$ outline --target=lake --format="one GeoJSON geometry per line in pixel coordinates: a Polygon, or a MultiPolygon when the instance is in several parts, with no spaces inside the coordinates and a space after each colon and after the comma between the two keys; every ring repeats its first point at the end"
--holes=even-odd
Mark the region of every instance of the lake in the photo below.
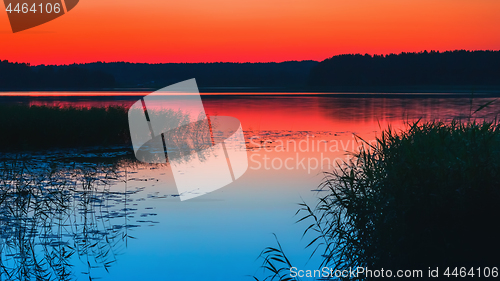
{"type": "MultiPolygon", "coordinates": [[[[302,235],[308,223],[295,223],[302,216],[294,215],[303,201],[314,206],[320,191],[316,191],[323,178],[323,173],[333,170],[337,162],[351,159],[349,152],[356,152],[361,143],[356,136],[370,142],[385,128],[403,129],[406,122],[420,119],[449,121],[454,118],[494,119],[500,110],[496,103],[474,114],[475,110],[492,99],[482,95],[471,100],[469,95],[418,94],[400,95],[341,94],[335,95],[258,93],[260,94],[214,94],[201,95],[207,116],[233,116],[241,122],[247,146],[248,169],[243,176],[223,188],[187,201],[180,201],[170,166],[166,164],[142,164],[122,156],[126,148],[115,147],[105,152],[94,150],[59,150],[28,153],[23,159],[3,163],[1,186],[38,187],[37,196],[29,199],[20,191],[3,199],[0,207],[1,237],[1,279],[26,280],[23,276],[60,276],[62,280],[168,280],[254,280],[252,276],[263,277],[259,255],[265,247],[276,245],[275,234],[293,264],[304,269],[316,269],[320,260],[319,254],[309,259],[311,249],[304,249],[310,240],[302,235]],[[95,164],[94,157],[120,159],[112,164],[95,164]]],[[[0,96],[0,103],[36,105],[86,107],[129,106],[146,93],[5,93],[0,96]]]]}

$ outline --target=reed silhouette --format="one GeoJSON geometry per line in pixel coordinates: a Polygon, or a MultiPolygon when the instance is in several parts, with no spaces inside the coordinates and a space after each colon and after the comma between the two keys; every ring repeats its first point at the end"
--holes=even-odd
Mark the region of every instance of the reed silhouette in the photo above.
{"type": "Polygon", "coordinates": [[[89,108],[34,106],[9,104],[0,106],[0,133],[0,151],[23,150],[88,146],[101,146],[124,145],[130,144],[130,135],[128,126],[127,109],[123,107],[89,108]]]}
{"type": "Polygon", "coordinates": [[[116,261],[117,256],[122,252],[127,240],[132,237],[127,233],[129,228],[138,227],[128,222],[128,217],[133,211],[127,209],[127,197],[141,190],[117,192],[109,189],[109,183],[120,179],[118,165],[82,164],[68,164],[51,161],[43,161],[27,156],[14,155],[0,159],[0,280],[74,280],[76,274],[74,268],[76,260],[87,266],[86,274],[91,281],[97,277],[94,272],[99,268],[107,271],[116,261]]]}
{"type": "MultiPolygon", "coordinates": [[[[339,164],[338,169],[326,173],[320,188],[327,194],[320,197],[316,207],[301,203],[299,213],[304,215],[298,221],[308,223],[303,235],[314,235],[307,247],[313,248],[312,255],[321,255],[322,261],[318,268],[327,267],[340,271],[363,266],[373,270],[411,270],[422,270],[426,277],[428,268],[440,268],[439,278],[431,278],[438,280],[449,280],[444,274],[446,268],[465,267],[467,274],[460,279],[477,280],[478,268],[498,266],[500,246],[497,237],[497,227],[500,211],[498,203],[500,199],[500,126],[498,122],[476,121],[472,119],[467,121],[455,120],[447,123],[436,121],[410,123],[405,131],[396,132],[389,127],[378,137],[376,145],[366,144],[349,163],[339,164]],[[471,267],[476,277],[470,275],[471,267]]],[[[289,275],[292,265],[278,241],[278,247],[268,247],[260,254],[264,259],[263,267],[270,274],[265,280],[300,280],[289,275]]],[[[340,278],[344,280],[369,280],[376,279],[363,276],[340,278]]]]}

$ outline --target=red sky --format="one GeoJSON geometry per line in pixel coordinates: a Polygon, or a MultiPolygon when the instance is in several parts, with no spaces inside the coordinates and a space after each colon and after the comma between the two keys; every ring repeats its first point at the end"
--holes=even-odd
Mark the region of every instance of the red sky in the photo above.
{"type": "Polygon", "coordinates": [[[163,62],[212,62],[216,61],[253,62],[296,60],[321,60],[341,53],[359,53],[382,54],[428,50],[485,49],[500,50],[500,1],[495,0],[234,0],[81,0],[79,4],[66,15],[40,26],[16,34],[12,33],[3,4],[0,13],[0,60],[5,60],[38,64],[62,64],[98,61],[163,62]]]}

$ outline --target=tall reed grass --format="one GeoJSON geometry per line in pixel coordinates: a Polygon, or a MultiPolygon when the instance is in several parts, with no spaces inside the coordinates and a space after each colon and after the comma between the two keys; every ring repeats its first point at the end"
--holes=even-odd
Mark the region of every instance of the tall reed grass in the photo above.
{"type": "Polygon", "coordinates": [[[130,144],[130,139],[127,115],[127,109],[123,107],[91,108],[59,107],[18,105],[0,105],[0,151],[12,150],[41,149],[59,147],[68,147],[130,144]]]}
{"type": "MultiPolygon", "coordinates": [[[[314,208],[302,203],[298,213],[303,214],[299,222],[309,222],[303,234],[315,234],[308,246],[314,249],[313,254],[322,254],[322,265],[339,270],[366,266],[370,269],[413,270],[421,269],[427,274],[428,268],[440,267],[442,273],[446,267],[490,267],[499,265],[500,243],[498,239],[498,225],[500,218],[500,124],[496,122],[454,121],[450,123],[436,122],[415,122],[402,131],[395,131],[389,128],[382,133],[374,146],[365,145],[351,162],[340,165],[338,169],[327,173],[320,187],[327,191],[314,208]]],[[[268,247],[262,254],[264,258],[264,266],[270,273],[268,280],[296,280],[287,273],[291,265],[281,247],[268,247]]],[[[363,275],[358,278],[344,278],[348,280],[370,280],[363,275]]]]}

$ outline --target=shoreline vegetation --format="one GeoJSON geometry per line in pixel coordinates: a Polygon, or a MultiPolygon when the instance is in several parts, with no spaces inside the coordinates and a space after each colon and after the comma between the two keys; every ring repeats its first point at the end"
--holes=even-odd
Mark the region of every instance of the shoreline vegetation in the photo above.
{"type": "Polygon", "coordinates": [[[110,107],[102,108],[98,107],[86,108],[15,105],[0,105],[0,131],[3,132],[0,137],[0,151],[8,152],[15,151],[24,151],[57,148],[72,148],[98,146],[107,147],[117,145],[131,146],[128,122],[127,107],[110,107]]]}
{"type": "MultiPolygon", "coordinates": [[[[429,95],[443,97],[461,97],[472,94],[493,97],[500,96],[500,86],[493,85],[487,86],[464,85],[462,86],[448,85],[438,85],[436,86],[417,86],[383,87],[337,87],[333,88],[325,87],[318,87],[314,88],[300,87],[293,88],[283,87],[199,87],[199,91],[202,96],[208,96],[219,97],[228,96],[263,95],[270,96],[276,95],[283,96],[314,96],[334,96],[357,97],[421,97],[429,95]]],[[[41,95],[31,95],[25,93],[54,93],[50,96],[64,97],[57,94],[64,93],[66,97],[82,97],[81,93],[97,92],[103,94],[99,96],[106,96],[106,92],[110,96],[131,97],[138,97],[146,95],[159,89],[156,88],[100,88],[78,89],[45,88],[40,90],[27,89],[7,90],[0,90],[0,98],[31,97],[29,96],[42,97],[41,95]],[[19,93],[18,95],[1,96],[6,93],[12,94],[19,93]],[[73,95],[66,95],[69,91],[73,95]],[[125,93],[126,95],[120,96],[120,93],[125,93]],[[132,93],[136,95],[129,95],[132,93]]]]}
{"type": "MultiPolygon", "coordinates": [[[[301,216],[298,222],[305,225],[304,237],[308,238],[308,249],[323,260],[317,269],[328,268],[342,271],[360,267],[372,270],[391,270],[394,274],[398,270],[422,270],[425,280],[429,269],[440,269],[438,280],[449,279],[445,274],[445,268],[451,268],[449,273],[452,278],[453,268],[466,267],[468,272],[460,279],[475,280],[470,274],[470,268],[497,267],[500,247],[497,237],[497,227],[500,211],[500,128],[499,122],[469,121],[452,121],[446,123],[435,121],[409,123],[405,130],[397,132],[389,128],[385,129],[377,139],[377,145],[366,144],[349,163],[343,163],[335,170],[325,173],[325,178],[319,187],[322,191],[315,207],[302,203],[297,213],[301,216]]],[[[288,259],[283,246],[277,241],[278,245],[266,248],[261,254],[264,270],[267,276],[264,280],[301,280],[295,276],[291,276],[291,267],[302,268],[288,259]]],[[[348,278],[325,278],[320,280],[370,280],[375,279],[362,275],[348,278]]]]}
{"type": "Polygon", "coordinates": [[[222,92],[244,93],[255,92],[281,93],[285,92],[346,93],[360,92],[365,93],[474,93],[500,94],[500,51],[473,51],[458,50],[445,52],[427,51],[416,53],[406,53],[382,55],[354,54],[337,55],[323,61],[292,61],[276,63],[180,63],[153,64],[118,62],[101,62],[66,65],[46,65],[30,66],[29,64],[0,61],[0,92],[13,91],[151,91],[188,79],[196,78],[200,91],[207,93],[222,92]]]}

